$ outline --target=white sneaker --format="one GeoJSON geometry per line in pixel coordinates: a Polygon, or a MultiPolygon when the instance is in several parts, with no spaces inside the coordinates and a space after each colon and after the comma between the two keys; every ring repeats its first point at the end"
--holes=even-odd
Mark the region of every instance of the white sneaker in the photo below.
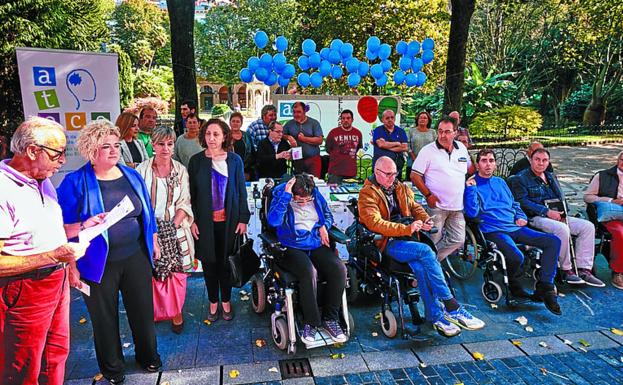
{"type": "Polygon", "coordinates": [[[486,325],[483,321],[473,316],[462,307],[459,307],[459,309],[445,313],[445,317],[448,321],[453,323],[458,326],[462,327],[469,330],[477,330],[482,328],[486,325]]]}
{"type": "Polygon", "coordinates": [[[443,336],[448,337],[453,337],[458,335],[461,333],[461,329],[453,323],[449,322],[446,318],[442,317],[441,319],[433,323],[433,327],[437,332],[443,336]]]}

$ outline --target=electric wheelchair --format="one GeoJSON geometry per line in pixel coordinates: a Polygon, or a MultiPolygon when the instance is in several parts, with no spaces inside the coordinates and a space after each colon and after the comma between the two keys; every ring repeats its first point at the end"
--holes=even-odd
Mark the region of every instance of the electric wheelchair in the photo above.
{"type": "MultiPolygon", "coordinates": [[[[296,354],[296,343],[302,332],[302,326],[297,320],[299,311],[297,307],[298,301],[298,280],[285,266],[279,265],[286,249],[281,246],[274,231],[268,224],[267,215],[272,197],[272,190],[276,183],[271,179],[266,179],[267,183],[262,191],[261,200],[262,205],[260,216],[262,231],[260,235],[262,252],[260,256],[261,262],[260,271],[251,278],[251,303],[253,311],[258,314],[263,313],[268,304],[272,310],[271,319],[271,328],[273,341],[280,350],[285,350],[290,354],[296,354]]],[[[352,333],[354,328],[353,318],[348,309],[346,291],[342,295],[342,302],[339,323],[348,339],[352,333]]],[[[307,349],[335,344],[326,331],[320,329],[315,343],[305,344],[307,349]]],[[[335,250],[335,243],[347,244],[348,239],[344,233],[334,226],[328,231],[332,249],[335,250]]],[[[320,275],[317,287],[318,291],[317,298],[322,298],[323,287],[325,283],[320,275]]]]}

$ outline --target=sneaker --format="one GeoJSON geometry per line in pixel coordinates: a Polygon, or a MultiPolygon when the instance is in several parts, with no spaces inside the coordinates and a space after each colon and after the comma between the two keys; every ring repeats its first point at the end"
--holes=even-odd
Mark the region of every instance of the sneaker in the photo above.
{"type": "Polygon", "coordinates": [[[347,338],[338,322],[334,319],[331,319],[323,321],[323,327],[327,332],[330,336],[333,341],[337,343],[342,343],[347,341],[347,338]]]}
{"type": "Polygon", "coordinates": [[[445,313],[445,318],[456,325],[464,328],[470,330],[475,330],[483,328],[486,325],[483,321],[473,316],[462,307],[459,308],[459,309],[445,313]]]}
{"type": "Polygon", "coordinates": [[[568,284],[578,285],[583,284],[586,282],[572,271],[574,270],[561,270],[562,280],[568,284]]]}
{"type": "Polygon", "coordinates": [[[597,287],[605,287],[605,283],[603,282],[592,274],[592,272],[588,269],[579,269],[579,274],[580,276],[584,281],[587,285],[597,287]]]}
{"type": "Polygon", "coordinates": [[[305,324],[302,336],[302,340],[305,344],[314,343],[316,339],[317,333],[318,333],[317,328],[308,324],[305,324]]]}
{"type": "Polygon", "coordinates": [[[613,272],[612,278],[611,282],[614,287],[619,289],[623,290],[623,273],[617,273],[613,272]]]}
{"type": "Polygon", "coordinates": [[[461,333],[461,329],[457,326],[449,321],[443,316],[441,319],[433,323],[433,327],[437,332],[443,336],[450,338],[458,335],[461,333]]]}

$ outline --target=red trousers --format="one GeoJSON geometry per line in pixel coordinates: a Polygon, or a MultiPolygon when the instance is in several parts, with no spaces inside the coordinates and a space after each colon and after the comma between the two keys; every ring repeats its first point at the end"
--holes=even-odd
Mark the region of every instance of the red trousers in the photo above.
{"type": "Polygon", "coordinates": [[[69,309],[70,295],[66,269],[59,269],[42,279],[20,279],[7,283],[0,279],[0,385],[45,385],[62,385],[64,381],[65,365],[69,351],[70,342],[69,335],[69,309]]]}
{"type": "Polygon", "coordinates": [[[610,247],[610,266],[612,270],[617,273],[623,273],[623,221],[611,221],[604,224],[607,229],[612,235],[612,239],[610,247]]]}
{"type": "Polygon", "coordinates": [[[296,173],[304,172],[313,175],[318,178],[320,178],[321,174],[322,163],[320,155],[294,161],[294,168],[296,173]]]}

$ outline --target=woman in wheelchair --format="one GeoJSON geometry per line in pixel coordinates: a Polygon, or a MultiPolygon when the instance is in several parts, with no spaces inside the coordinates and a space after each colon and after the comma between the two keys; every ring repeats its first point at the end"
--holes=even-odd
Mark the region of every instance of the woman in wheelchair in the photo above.
{"type": "Polygon", "coordinates": [[[312,175],[296,175],[286,183],[275,187],[267,218],[269,225],[275,228],[279,242],[287,249],[279,265],[294,274],[299,280],[299,303],[302,308],[304,323],[302,339],[305,344],[315,342],[319,327],[323,327],[334,342],[345,342],[347,338],[338,321],[341,302],[346,283],[346,267],[330,247],[328,231],[333,224],[333,217],[325,200],[315,186],[312,175]],[[317,281],[318,275],[327,282],[322,303],[322,319],[317,303],[317,281]]]}
{"type": "Polygon", "coordinates": [[[442,336],[453,337],[461,333],[460,326],[471,331],[484,327],[484,322],[474,317],[458,304],[447,285],[440,264],[431,248],[426,244],[418,242],[411,236],[421,230],[431,230],[430,218],[424,209],[415,201],[412,190],[405,184],[396,180],[396,165],[389,157],[380,157],[374,166],[374,175],[366,180],[360,193],[358,207],[361,223],[369,230],[384,237],[376,243],[380,250],[390,257],[411,267],[417,279],[425,309],[425,317],[442,336]],[[409,225],[399,223],[400,218],[412,217],[416,220],[409,225]],[[443,307],[439,302],[443,302],[443,307]]]}

